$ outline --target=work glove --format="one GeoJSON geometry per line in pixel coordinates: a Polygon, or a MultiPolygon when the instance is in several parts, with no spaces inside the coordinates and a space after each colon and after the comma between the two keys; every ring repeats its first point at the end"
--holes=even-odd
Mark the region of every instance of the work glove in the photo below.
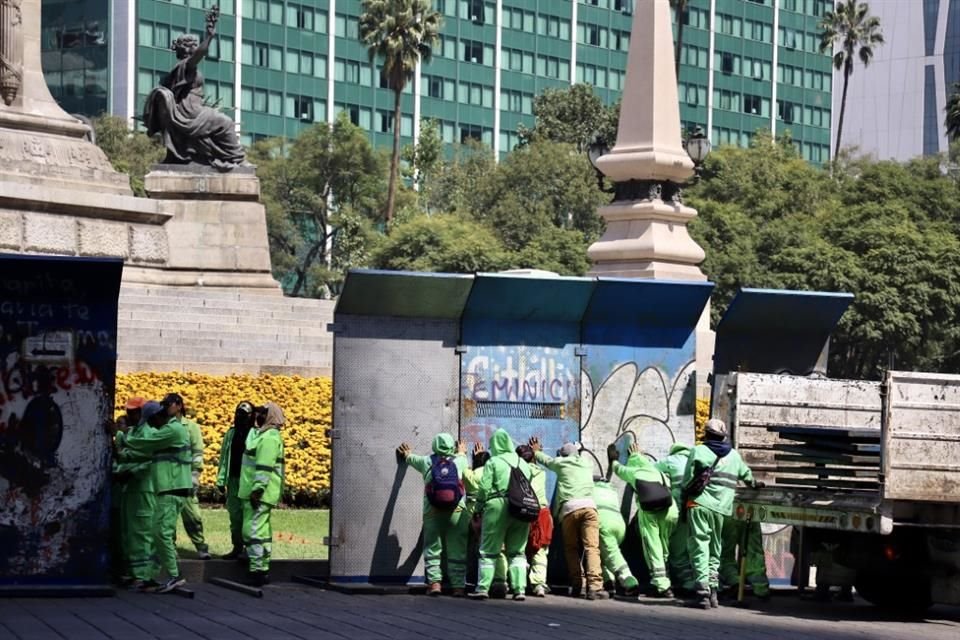
{"type": "Polygon", "coordinates": [[[620,454],[615,444],[612,443],[607,446],[607,456],[609,461],[616,461],[620,459],[620,454]]]}
{"type": "Polygon", "coordinates": [[[542,445],[538,437],[531,437],[528,442],[529,446],[532,448],[535,453],[542,451],[542,445]]]}
{"type": "Polygon", "coordinates": [[[405,462],[407,458],[408,458],[412,451],[410,445],[406,443],[402,443],[397,449],[396,452],[397,458],[399,462],[405,462]]]}
{"type": "Polygon", "coordinates": [[[764,482],[760,481],[754,481],[752,485],[752,488],[757,489],[761,489],[765,487],[766,485],[764,482]]]}
{"type": "Polygon", "coordinates": [[[629,448],[629,454],[642,454],[642,449],[638,442],[633,442],[629,448]]]}
{"type": "Polygon", "coordinates": [[[261,504],[262,498],[262,491],[253,492],[250,496],[250,502],[254,509],[258,509],[261,504]]]}
{"type": "Polygon", "coordinates": [[[473,449],[473,455],[476,456],[484,452],[485,452],[485,448],[483,444],[480,442],[476,442],[473,449]]]}

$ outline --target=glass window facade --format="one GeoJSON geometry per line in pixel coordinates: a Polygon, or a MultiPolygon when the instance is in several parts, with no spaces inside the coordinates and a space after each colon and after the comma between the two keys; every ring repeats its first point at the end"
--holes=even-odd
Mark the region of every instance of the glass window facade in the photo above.
{"type": "MultiPolygon", "coordinates": [[[[438,120],[443,139],[450,144],[476,138],[505,154],[517,144],[519,125],[533,126],[532,101],[546,89],[588,82],[607,104],[617,101],[623,88],[633,15],[634,0],[503,0],[501,12],[492,0],[434,0],[434,6],[443,16],[442,38],[430,63],[422,66],[419,83],[407,87],[401,101],[401,135],[408,144],[416,132],[415,116],[438,120]]],[[[238,119],[244,142],[270,136],[293,136],[310,123],[330,120],[342,112],[369,132],[375,146],[392,145],[393,96],[358,39],[360,2],[339,0],[332,9],[328,0],[222,0],[218,42],[203,66],[207,93],[226,113],[238,119]]],[[[674,19],[683,26],[679,88],[681,119],[685,126],[707,126],[715,144],[746,144],[758,128],[791,133],[805,157],[816,163],[828,159],[830,139],[831,59],[819,52],[817,23],[830,1],[824,0],[735,0],[715,0],[712,9],[710,0],[690,0],[688,9],[674,19]],[[773,11],[780,11],[777,29],[773,11]]],[[[137,116],[149,89],[174,63],[168,43],[182,32],[202,33],[205,10],[215,0],[139,0],[132,34],[115,30],[113,36],[135,39],[134,109],[137,116]]],[[[100,6],[106,17],[107,0],[44,0],[45,34],[50,33],[57,18],[68,8],[100,6]],[[57,13],[45,9],[60,6],[57,13]]],[[[79,86],[95,88],[96,65],[84,63],[79,86]]],[[[73,23],[99,20],[84,16],[73,23]]],[[[51,74],[51,85],[63,80],[51,74]]]]}
{"type": "Polygon", "coordinates": [[[107,111],[110,85],[108,66],[109,58],[109,0],[43,0],[41,45],[42,65],[48,86],[53,96],[67,112],[95,116],[107,111]]]}

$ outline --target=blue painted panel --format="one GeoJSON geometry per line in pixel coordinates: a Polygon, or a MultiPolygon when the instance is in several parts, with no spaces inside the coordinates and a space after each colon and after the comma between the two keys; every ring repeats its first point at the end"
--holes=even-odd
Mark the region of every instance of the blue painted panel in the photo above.
{"type": "Polygon", "coordinates": [[[109,576],[110,441],[103,424],[112,414],[115,379],[118,292],[122,268],[122,261],[0,255],[0,478],[0,584],[107,584],[109,576]]]}
{"type": "Polygon", "coordinates": [[[530,322],[580,323],[596,282],[592,279],[557,277],[533,277],[521,275],[478,274],[464,311],[464,320],[480,319],[512,320],[530,322]]]}
{"type": "Polygon", "coordinates": [[[714,287],[711,282],[682,282],[628,279],[598,278],[594,292],[583,318],[584,325],[620,325],[639,326],[646,330],[653,328],[679,328],[695,326],[714,287]]]}
{"type": "Polygon", "coordinates": [[[762,373],[788,372],[799,375],[806,375],[815,369],[831,333],[854,298],[852,294],[842,293],[752,289],[743,289],[736,296],[717,327],[717,339],[714,358],[714,374],[722,374],[734,371],[748,371],[762,373]]]}
{"type": "Polygon", "coordinates": [[[473,276],[460,274],[445,274],[414,272],[399,272],[368,270],[351,270],[347,275],[342,292],[335,309],[335,314],[368,316],[416,317],[446,319],[455,319],[460,317],[473,282],[473,276]]]}

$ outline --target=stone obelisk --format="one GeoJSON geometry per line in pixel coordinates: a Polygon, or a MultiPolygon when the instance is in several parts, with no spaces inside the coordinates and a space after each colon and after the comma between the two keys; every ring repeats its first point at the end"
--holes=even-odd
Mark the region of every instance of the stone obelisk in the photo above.
{"type": "MultiPolygon", "coordinates": [[[[692,178],[694,166],[682,143],[671,14],[669,0],[637,0],[634,4],[634,18],[616,143],[611,151],[597,160],[597,166],[617,187],[615,200],[597,212],[606,220],[606,232],[587,250],[593,265],[590,273],[600,276],[678,280],[707,280],[698,265],[705,259],[705,252],[689,235],[687,224],[697,215],[695,210],[681,203],[680,186],[692,178]]],[[[713,340],[709,327],[709,305],[697,327],[697,358],[698,386],[702,388],[711,365],[713,340]]]]}

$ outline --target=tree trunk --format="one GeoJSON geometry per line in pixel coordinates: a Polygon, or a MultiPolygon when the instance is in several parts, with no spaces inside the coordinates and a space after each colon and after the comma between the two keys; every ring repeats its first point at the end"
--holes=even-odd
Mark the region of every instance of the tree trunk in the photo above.
{"type": "Polygon", "coordinates": [[[386,232],[389,232],[389,225],[394,215],[400,156],[401,106],[402,88],[398,87],[394,89],[395,95],[395,99],[393,125],[393,149],[388,191],[388,198],[385,219],[387,226],[386,232]]]}
{"type": "Polygon", "coordinates": [[[836,161],[839,153],[842,137],[842,132],[844,120],[849,78],[852,72],[852,68],[848,67],[845,68],[840,111],[838,119],[837,134],[833,161],[836,161]]]}

